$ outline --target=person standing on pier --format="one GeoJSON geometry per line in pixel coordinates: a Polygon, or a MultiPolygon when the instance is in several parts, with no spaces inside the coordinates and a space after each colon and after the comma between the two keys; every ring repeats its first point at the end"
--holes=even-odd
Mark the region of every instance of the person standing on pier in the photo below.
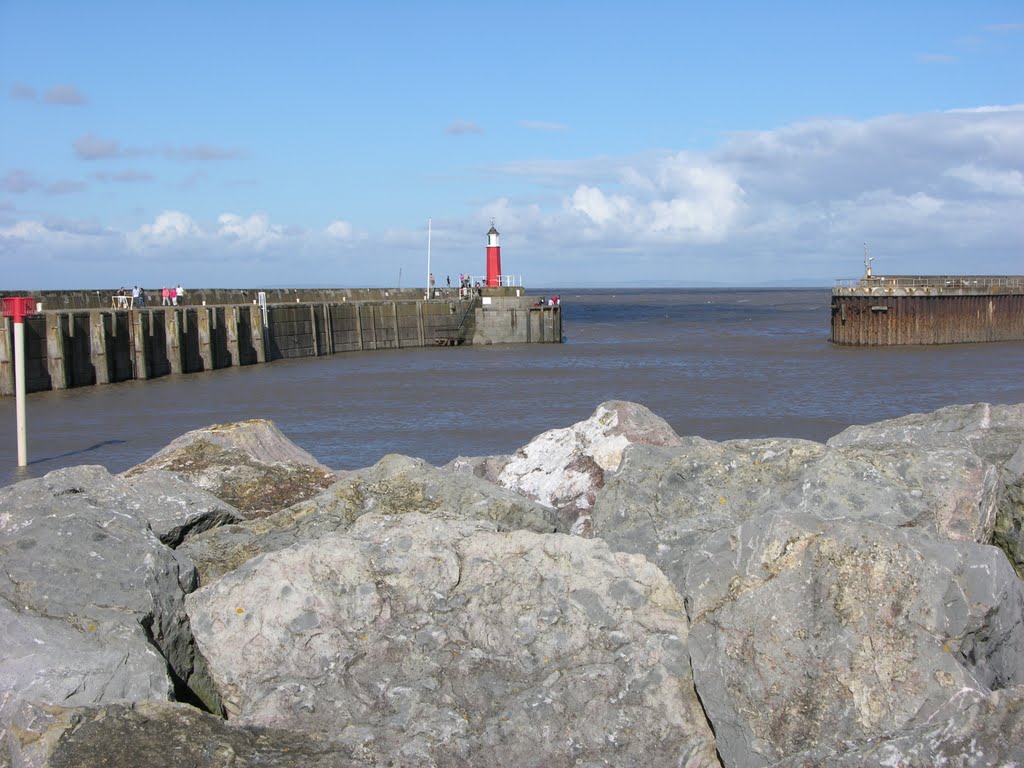
{"type": "Polygon", "coordinates": [[[173,293],[173,305],[178,307],[179,301],[183,299],[185,292],[180,283],[179,283],[175,289],[172,289],[173,293]]]}
{"type": "Polygon", "coordinates": [[[168,306],[171,304],[170,297],[170,292],[168,288],[164,287],[161,290],[162,302],[162,306],[168,306]]]}

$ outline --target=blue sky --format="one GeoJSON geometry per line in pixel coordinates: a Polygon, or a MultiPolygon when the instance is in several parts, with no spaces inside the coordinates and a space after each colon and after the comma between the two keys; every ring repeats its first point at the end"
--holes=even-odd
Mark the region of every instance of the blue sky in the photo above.
{"type": "Polygon", "coordinates": [[[424,282],[428,217],[432,220],[431,258],[435,274],[483,273],[486,233],[493,218],[501,234],[503,271],[537,287],[608,285],[640,282],[754,285],[775,281],[831,281],[860,274],[866,242],[878,273],[1024,273],[1024,7],[1018,2],[701,3],[669,2],[364,3],[344,2],[0,2],[0,251],[4,288],[32,289],[172,284],[211,287],[412,285],[424,282]]]}

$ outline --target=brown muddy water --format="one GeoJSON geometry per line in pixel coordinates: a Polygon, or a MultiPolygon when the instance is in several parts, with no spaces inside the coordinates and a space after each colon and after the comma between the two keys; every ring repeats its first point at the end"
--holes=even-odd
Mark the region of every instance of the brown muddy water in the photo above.
{"type": "Polygon", "coordinates": [[[562,290],[565,344],[436,348],[351,353],[57,392],[27,395],[28,468],[17,471],[14,398],[0,399],[0,484],[71,465],[100,464],[116,473],[144,460],[185,431],[212,424],[255,418],[272,419],[289,438],[332,468],[364,468],[388,453],[402,453],[442,464],[457,456],[511,453],[541,432],[585,419],[604,400],[621,399],[642,403],[669,422],[678,433],[716,440],[766,436],[797,437],[821,441],[850,426],[961,403],[1024,403],[1024,342],[873,349],[836,347],[829,343],[829,290],[562,290]]]}

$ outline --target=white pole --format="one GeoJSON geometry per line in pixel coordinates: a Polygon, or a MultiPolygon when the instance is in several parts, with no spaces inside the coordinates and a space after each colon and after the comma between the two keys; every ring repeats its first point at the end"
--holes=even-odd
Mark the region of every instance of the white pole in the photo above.
{"type": "Polygon", "coordinates": [[[14,322],[16,396],[18,456],[18,467],[27,467],[26,421],[25,412],[25,367],[24,324],[19,319],[14,322]]]}
{"type": "Polygon", "coordinates": [[[431,218],[428,218],[428,239],[427,262],[427,290],[426,295],[428,299],[432,298],[431,293],[430,279],[431,269],[430,265],[431,251],[431,218]]]}

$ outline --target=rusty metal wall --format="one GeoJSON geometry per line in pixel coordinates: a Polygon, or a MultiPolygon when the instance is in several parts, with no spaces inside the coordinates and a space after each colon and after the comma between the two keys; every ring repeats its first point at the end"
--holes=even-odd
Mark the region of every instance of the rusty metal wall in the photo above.
{"type": "Polygon", "coordinates": [[[831,342],[842,345],[879,346],[962,343],[1024,340],[1024,294],[982,295],[868,296],[833,295],[831,308],[831,342]]]}

